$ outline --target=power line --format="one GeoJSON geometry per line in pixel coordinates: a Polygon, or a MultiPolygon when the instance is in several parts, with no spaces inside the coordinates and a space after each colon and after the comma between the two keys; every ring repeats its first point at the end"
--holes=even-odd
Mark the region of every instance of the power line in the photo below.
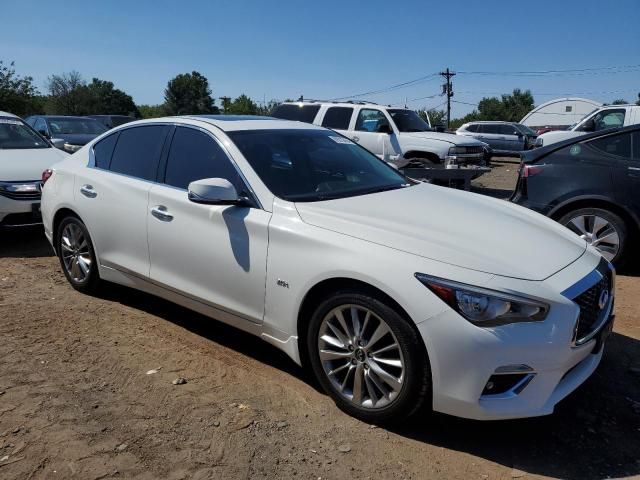
{"type": "Polygon", "coordinates": [[[545,70],[529,71],[458,71],[459,74],[466,75],[502,76],[548,76],[569,75],[600,75],[626,73],[639,71],[640,65],[625,65],[621,66],[599,67],[590,68],[572,69],[545,70]]]}
{"type": "Polygon", "coordinates": [[[415,79],[397,84],[387,87],[379,89],[346,96],[337,97],[330,100],[335,101],[352,98],[357,98],[365,96],[388,92],[394,90],[411,86],[428,81],[433,78],[437,77],[438,73],[433,73],[415,79]]]}

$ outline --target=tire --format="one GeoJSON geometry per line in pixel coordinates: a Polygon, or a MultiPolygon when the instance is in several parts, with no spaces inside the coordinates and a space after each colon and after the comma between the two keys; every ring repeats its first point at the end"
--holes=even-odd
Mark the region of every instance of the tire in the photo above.
{"type": "Polygon", "coordinates": [[[428,359],[423,343],[415,329],[394,308],[367,293],[349,290],[335,293],[319,304],[312,316],[307,333],[307,345],[310,363],[317,379],[327,393],[343,411],[366,422],[373,423],[386,423],[399,421],[415,413],[427,399],[431,402],[431,376],[428,359]],[[361,329],[360,335],[354,332],[361,329]],[[342,313],[342,320],[337,312],[342,313]]]}
{"type": "Polygon", "coordinates": [[[68,216],[63,219],[57,228],[55,244],[61,267],[68,281],[73,288],[83,293],[95,293],[99,287],[100,281],[96,257],[92,242],[87,229],[83,222],[76,217],[68,216]]]}
{"type": "Polygon", "coordinates": [[[616,214],[602,208],[582,208],[570,212],[561,217],[559,222],[583,238],[590,244],[597,248],[604,257],[618,267],[622,265],[627,257],[628,243],[628,228],[624,220],[616,214]]]}

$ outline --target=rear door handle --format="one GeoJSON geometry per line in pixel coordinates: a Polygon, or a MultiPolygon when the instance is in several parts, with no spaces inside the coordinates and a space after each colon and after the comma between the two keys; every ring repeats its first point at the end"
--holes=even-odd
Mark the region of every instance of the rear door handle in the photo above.
{"type": "Polygon", "coordinates": [[[359,137],[357,136],[353,136],[352,139],[355,142],[359,142],[359,137]]]}
{"type": "Polygon", "coordinates": [[[83,195],[89,198],[94,198],[97,196],[97,192],[95,192],[92,185],[86,184],[82,186],[81,185],[80,191],[83,195]]]}
{"type": "Polygon", "coordinates": [[[158,205],[150,209],[151,214],[158,219],[165,222],[169,222],[173,220],[174,216],[169,213],[168,212],[166,207],[161,205],[158,205]]]}

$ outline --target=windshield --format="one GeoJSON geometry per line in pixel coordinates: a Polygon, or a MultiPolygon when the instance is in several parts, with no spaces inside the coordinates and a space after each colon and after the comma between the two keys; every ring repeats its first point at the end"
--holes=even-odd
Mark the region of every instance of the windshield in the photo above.
{"type": "Polygon", "coordinates": [[[0,118],[0,149],[30,149],[49,148],[50,144],[27,125],[20,120],[12,119],[0,118]]]}
{"type": "Polygon", "coordinates": [[[388,109],[387,112],[389,113],[400,132],[419,132],[430,131],[432,130],[426,122],[414,111],[406,109],[388,109]]]}
{"type": "Polygon", "coordinates": [[[94,119],[72,118],[61,118],[51,118],[48,120],[52,135],[59,134],[90,134],[97,135],[107,131],[108,129],[102,124],[94,119]]]}
{"type": "Polygon", "coordinates": [[[571,130],[576,126],[582,122],[587,118],[593,114],[601,108],[597,108],[595,109],[594,109],[582,117],[581,117],[579,121],[573,124],[568,127],[568,130],[571,130]]]}
{"type": "Polygon", "coordinates": [[[524,134],[526,135],[535,136],[537,135],[536,132],[527,126],[520,124],[515,124],[518,129],[524,134]]]}
{"type": "Polygon", "coordinates": [[[377,192],[405,187],[410,185],[409,181],[391,167],[363,148],[348,139],[328,130],[247,130],[227,133],[237,146],[253,168],[273,194],[288,201],[306,202],[341,198],[377,192]]]}

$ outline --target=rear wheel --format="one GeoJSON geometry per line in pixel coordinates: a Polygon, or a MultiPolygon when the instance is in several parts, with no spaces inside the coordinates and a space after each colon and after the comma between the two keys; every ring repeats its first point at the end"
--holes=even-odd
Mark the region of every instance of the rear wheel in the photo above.
{"type": "Polygon", "coordinates": [[[83,222],[76,217],[70,216],[63,219],[57,229],[56,248],[62,269],[67,279],[73,288],[84,293],[91,293],[96,290],[100,281],[94,249],[88,232],[83,222]]]}
{"type": "Polygon", "coordinates": [[[431,391],[430,370],[422,342],[417,333],[402,316],[387,304],[367,294],[354,291],[337,292],[320,304],[314,313],[308,330],[307,345],[314,373],[325,390],[344,411],[367,422],[384,422],[400,420],[416,411],[429,396],[431,391]]]}
{"type": "Polygon", "coordinates": [[[607,260],[617,265],[621,265],[626,255],[628,235],[628,230],[624,220],[617,215],[607,210],[598,208],[581,208],[568,213],[561,218],[559,222],[577,234],[589,244],[593,245],[607,260]]]}

